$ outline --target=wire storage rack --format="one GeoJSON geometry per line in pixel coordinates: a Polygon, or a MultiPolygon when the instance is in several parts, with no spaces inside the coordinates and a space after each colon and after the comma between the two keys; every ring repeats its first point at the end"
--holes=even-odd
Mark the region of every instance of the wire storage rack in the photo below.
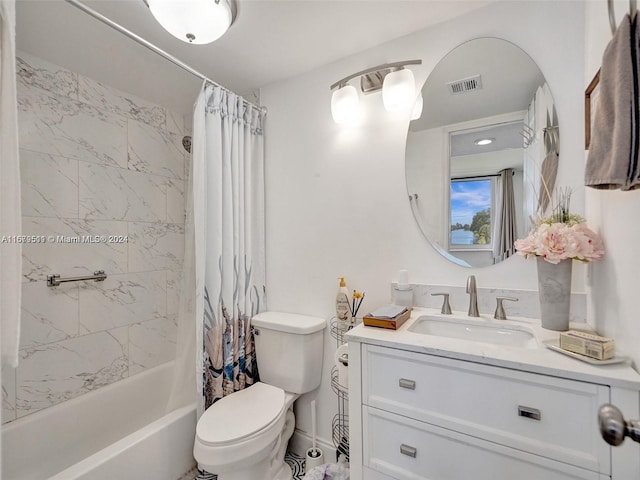
{"type": "MultiPolygon", "coordinates": [[[[349,429],[348,406],[348,389],[347,385],[342,385],[339,381],[339,376],[338,367],[334,366],[331,371],[331,385],[333,392],[337,395],[338,413],[333,417],[332,426],[332,439],[337,451],[337,456],[344,455],[347,461],[349,460],[349,429]]],[[[356,325],[356,322],[344,321],[340,321],[333,317],[330,323],[330,334],[336,339],[338,348],[344,343],[344,334],[356,325]]]]}
{"type": "Polygon", "coordinates": [[[333,417],[332,426],[332,439],[337,451],[337,457],[342,454],[349,460],[349,430],[348,407],[348,391],[347,387],[340,384],[338,380],[338,369],[334,366],[331,372],[331,385],[334,392],[338,397],[338,413],[333,417]]]}
{"type": "Polygon", "coordinates": [[[337,345],[338,347],[344,344],[344,334],[356,326],[357,322],[345,321],[340,321],[333,317],[330,322],[330,332],[332,336],[337,340],[337,345]]]}

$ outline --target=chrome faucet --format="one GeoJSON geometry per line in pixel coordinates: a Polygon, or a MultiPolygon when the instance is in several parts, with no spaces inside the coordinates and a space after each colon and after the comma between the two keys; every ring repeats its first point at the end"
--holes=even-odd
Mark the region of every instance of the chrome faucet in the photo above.
{"type": "Polygon", "coordinates": [[[480,317],[478,310],[477,297],[476,280],[474,275],[470,275],[467,280],[466,289],[466,293],[470,294],[469,301],[469,305],[468,316],[473,317],[480,317]]]}

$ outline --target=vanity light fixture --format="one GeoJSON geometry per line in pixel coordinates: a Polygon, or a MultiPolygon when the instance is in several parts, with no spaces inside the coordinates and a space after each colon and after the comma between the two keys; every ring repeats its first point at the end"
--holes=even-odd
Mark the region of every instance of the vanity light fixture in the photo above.
{"type": "Polygon", "coordinates": [[[218,39],[226,32],[233,22],[235,17],[235,7],[234,0],[143,0],[155,18],[162,27],[175,37],[187,43],[198,44],[208,44],[218,39]]]}
{"type": "Polygon", "coordinates": [[[416,100],[412,111],[411,120],[415,120],[420,118],[422,114],[423,108],[423,97],[421,92],[420,92],[416,100]]]}
{"type": "Polygon", "coordinates": [[[353,122],[357,116],[357,112],[359,101],[359,95],[356,88],[348,83],[353,79],[360,76],[360,88],[363,93],[368,94],[382,90],[383,102],[386,110],[392,112],[414,107],[412,114],[412,119],[419,118],[422,112],[422,95],[416,100],[415,83],[412,71],[405,68],[406,66],[422,64],[422,60],[410,60],[385,64],[363,70],[348,76],[331,85],[332,94],[331,107],[332,115],[335,122],[341,124],[353,122]]]}
{"type": "Polygon", "coordinates": [[[383,102],[385,109],[390,112],[395,112],[407,109],[415,103],[415,83],[414,76],[412,71],[402,67],[389,73],[384,79],[382,92],[383,102]]]}
{"type": "Polygon", "coordinates": [[[354,86],[346,84],[344,84],[333,92],[331,100],[331,112],[335,123],[340,124],[353,124],[357,118],[358,114],[359,100],[358,92],[354,86]]]}
{"type": "Polygon", "coordinates": [[[491,138],[482,138],[474,141],[474,144],[478,146],[483,146],[488,145],[494,142],[495,139],[491,138]]]}

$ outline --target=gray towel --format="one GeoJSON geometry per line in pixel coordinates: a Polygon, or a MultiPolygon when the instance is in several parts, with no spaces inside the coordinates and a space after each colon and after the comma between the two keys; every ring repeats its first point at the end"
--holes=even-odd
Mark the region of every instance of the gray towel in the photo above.
{"type": "Polygon", "coordinates": [[[633,189],[631,178],[636,175],[637,161],[638,124],[636,98],[636,78],[637,32],[635,24],[627,14],[604,52],[603,61],[600,73],[599,96],[597,100],[595,117],[592,126],[591,144],[585,169],[585,185],[599,189],[633,189]]]}
{"type": "Polygon", "coordinates": [[[632,149],[635,149],[635,155],[632,155],[627,182],[623,190],[634,190],[640,188],[640,33],[638,29],[638,18],[637,14],[633,22],[631,39],[632,41],[632,59],[634,63],[635,82],[634,83],[634,109],[632,129],[632,149]]]}

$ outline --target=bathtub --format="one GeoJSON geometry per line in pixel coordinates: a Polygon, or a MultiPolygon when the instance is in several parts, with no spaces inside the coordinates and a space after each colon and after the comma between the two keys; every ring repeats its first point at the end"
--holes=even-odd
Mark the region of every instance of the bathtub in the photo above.
{"type": "Polygon", "coordinates": [[[2,480],[138,480],[143,479],[176,480],[195,465],[192,454],[196,421],[195,404],[177,409],[167,414],[165,410],[174,364],[170,362],[98,390],[16,420],[2,427],[2,480]]]}

